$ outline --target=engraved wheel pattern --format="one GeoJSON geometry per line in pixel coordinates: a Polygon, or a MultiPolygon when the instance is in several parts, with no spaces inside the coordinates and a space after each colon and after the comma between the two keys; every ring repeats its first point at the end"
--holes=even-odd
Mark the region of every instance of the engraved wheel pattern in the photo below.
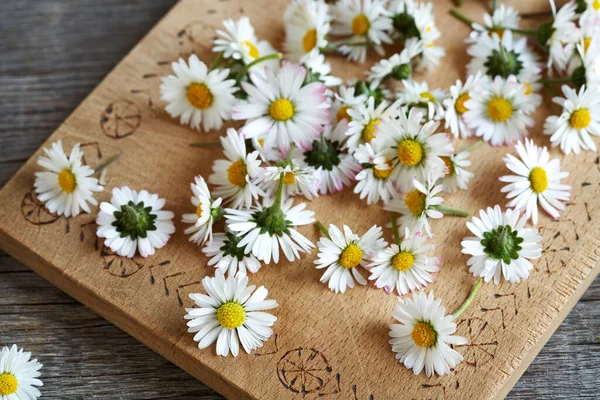
{"type": "Polygon", "coordinates": [[[140,262],[136,261],[135,258],[129,258],[120,256],[113,252],[110,248],[103,246],[101,253],[104,263],[104,269],[110,274],[117,277],[126,278],[135,274],[141,270],[144,265],[140,262]]]}
{"type": "Polygon", "coordinates": [[[298,348],[289,351],[281,358],[277,365],[277,372],[280,382],[288,389],[296,393],[308,394],[321,391],[332,378],[332,370],[325,356],[317,350],[311,349],[298,348]]]}
{"type": "Polygon", "coordinates": [[[32,190],[26,193],[23,198],[21,204],[21,210],[24,217],[30,223],[37,225],[41,225],[50,224],[58,220],[61,217],[48,211],[42,202],[38,199],[34,189],[32,190]]]}
{"type": "Polygon", "coordinates": [[[121,139],[131,135],[139,128],[141,121],[141,112],[137,105],[130,101],[126,100],[119,100],[109,104],[102,113],[100,119],[100,125],[105,135],[114,139],[121,139]]]}
{"type": "Polygon", "coordinates": [[[465,364],[475,367],[481,366],[494,359],[498,345],[497,338],[497,331],[488,322],[478,317],[473,317],[458,322],[457,327],[457,331],[468,339],[468,343],[463,345],[455,345],[454,349],[460,349],[459,352],[463,355],[465,364]]]}
{"type": "Polygon", "coordinates": [[[186,25],[182,30],[178,32],[177,37],[179,48],[179,53],[180,57],[188,57],[192,54],[200,54],[211,51],[212,43],[210,37],[213,33],[215,28],[201,21],[195,21],[186,25]]]}

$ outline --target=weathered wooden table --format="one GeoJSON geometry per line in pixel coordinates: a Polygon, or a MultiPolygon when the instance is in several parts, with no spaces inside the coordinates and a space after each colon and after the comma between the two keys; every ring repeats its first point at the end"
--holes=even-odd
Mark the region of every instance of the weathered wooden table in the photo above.
{"type": "MultiPolygon", "coordinates": [[[[3,0],[0,7],[0,187],[7,180],[88,93],[173,4],[174,0],[137,1],[47,0],[42,2],[3,0]]],[[[0,345],[17,344],[32,352],[43,363],[44,397],[65,399],[84,398],[157,399],[214,399],[220,396],[60,291],[5,254],[0,252],[0,345]]],[[[600,278],[597,278],[512,391],[508,398],[597,398],[600,388],[600,278]]]]}

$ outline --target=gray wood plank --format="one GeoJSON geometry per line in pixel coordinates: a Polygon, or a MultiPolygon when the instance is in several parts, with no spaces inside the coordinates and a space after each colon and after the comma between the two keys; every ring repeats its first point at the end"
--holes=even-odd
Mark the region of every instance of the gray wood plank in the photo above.
{"type": "MultiPolygon", "coordinates": [[[[105,0],[100,2],[91,0],[3,0],[0,4],[0,108],[0,187],[7,180],[110,70],[160,18],[174,4],[174,0],[133,1],[105,0]]],[[[15,343],[31,351],[43,363],[44,399],[219,399],[219,395],[66,295],[4,253],[0,252],[0,345],[15,343]]],[[[577,398],[597,398],[600,389],[600,278],[597,278],[509,395],[508,399],[577,398]]]]}

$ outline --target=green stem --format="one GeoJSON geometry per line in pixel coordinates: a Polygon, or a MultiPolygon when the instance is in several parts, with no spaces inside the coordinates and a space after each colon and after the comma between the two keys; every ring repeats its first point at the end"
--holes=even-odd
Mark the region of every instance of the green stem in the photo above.
{"type": "Polygon", "coordinates": [[[558,78],[548,78],[542,79],[542,82],[545,84],[567,83],[571,83],[572,81],[572,77],[570,76],[566,77],[558,78]]]}
{"type": "Polygon", "coordinates": [[[343,45],[351,47],[363,47],[369,46],[369,42],[353,42],[351,43],[344,43],[343,45]]]}
{"type": "Polygon", "coordinates": [[[324,225],[319,221],[316,221],[315,224],[325,236],[329,239],[331,239],[330,235],[328,231],[324,225]]]}
{"type": "Polygon", "coordinates": [[[450,14],[454,16],[456,18],[470,27],[472,27],[472,24],[476,22],[474,21],[458,11],[459,10],[454,9],[450,9],[450,14]]]}
{"type": "Polygon", "coordinates": [[[507,29],[515,33],[518,33],[524,35],[532,36],[536,36],[538,32],[537,30],[532,30],[513,28],[505,27],[505,29],[507,29]]]}
{"type": "Polygon", "coordinates": [[[292,143],[289,149],[285,159],[286,164],[290,164],[292,159],[292,154],[295,147],[295,143],[292,143]]]}
{"type": "Polygon", "coordinates": [[[548,16],[552,16],[553,14],[551,10],[547,10],[549,11],[544,11],[528,13],[521,14],[521,18],[534,18],[548,16]]]}
{"type": "Polygon", "coordinates": [[[210,66],[209,71],[211,71],[213,70],[219,65],[223,58],[223,52],[219,52],[217,55],[217,56],[210,66]]]}
{"type": "Polygon", "coordinates": [[[498,1],[496,0],[492,0],[492,14],[496,11],[498,4],[497,5],[498,1]]]}
{"type": "Polygon", "coordinates": [[[190,147],[205,148],[221,147],[222,146],[221,142],[194,142],[190,144],[190,147]]]}
{"type": "Polygon", "coordinates": [[[250,68],[262,62],[274,59],[281,59],[282,57],[282,53],[274,53],[259,58],[246,65],[238,74],[238,80],[239,80],[244,76],[246,75],[250,68]]]}
{"type": "Polygon", "coordinates": [[[103,163],[94,168],[94,173],[96,173],[100,172],[110,165],[112,163],[120,158],[123,154],[123,152],[119,152],[111,157],[103,163]]]}
{"type": "Polygon", "coordinates": [[[280,179],[279,177],[277,192],[274,202],[270,209],[274,209],[281,210],[281,203],[283,195],[283,192],[285,173],[283,172],[280,173],[280,179]]]}
{"type": "Polygon", "coordinates": [[[391,223],[394,239],[395,244],[399,245],[400,243],[400,238],[399,233],[396,216],[395,215],[394,213],[390,213],[390,217],[391,223]]]}
{"type": "Polygon", "coordinates": [[[479,147],[484,143],[484,141],[480,139],[463,150],[463,152],[467,152],[471,153],[472,152],[479,147]]]}
{"type": "Polygon", "coordinates": [[[459,7],[462,6],[463,2],[463,0],[454,0],[455,5],[459,7]]]}
{"type": "Polygon", "coordinates": [[[544,82],[543,84],[546,89],[551,92],[552,95],[556,97],[560,96],[560,94],[554,89],[550,83],[544,82]]]}
{"type": "Polygon", "coordinates": [[[483,283],[483,278],[480,277],[475,283],[469,295],[465,301],[452,315],[453,320],[456,320],[464,311],[471,303],[475,297],[483,283]]]}
{"type": "Polygon", "coordinates": [[[467,212],[449,207],[441,205],[435,205],[437,206],[432,206],[432,208],[445,214],[448,214],[463,217],[467,217],[470,215],[467,212]]]}

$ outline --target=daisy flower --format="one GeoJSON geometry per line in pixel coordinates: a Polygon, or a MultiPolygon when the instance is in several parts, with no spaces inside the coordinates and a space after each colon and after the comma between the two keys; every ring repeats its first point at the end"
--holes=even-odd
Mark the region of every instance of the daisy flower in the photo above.
{"type": "Polygon", "coordinates": [[[73,147],[68,158],[63,149],[61,141],[54,142],[50,149],[44,149],[45,156],[41,156],[36,163],[48,171],[34,173],[36,177],[34,184],[35,190],[39,199],[51,213],[67,217],[76,216],[82,211],[90,213],[90,208],[88,204],[97,205],[93,192],[101,192],[103,188],[96,178],[90,177],[96,172],[87,165],[82,165],[82,154],[79,143],[73,147]]]}
{"type": "Polygon", "coordinates": [[[533,126],[534,122],[530,115],[536,107],[525,93],[525,87],[512,76],[505,80],[497,75],[493,80],[483,79],[478,90],[471,91],[471,99],[467,100],[464,104],[468,110],[462,115],[468,127],[474,131],[476,135],[494,146],[509,144],[527,134],[527,128],[533,126]]]}
{"type": "Polygon", "coordinates": [[[403,230],[407,229],[412,232],[421,234],[425,231],[429,237],[433,236],[428,220],[428,218],[439,219],[443,217],[442,212],[435,208],[443,203],[443,198],[434,196],[443,190],[443,186],[439,185],[435,185],[435,181],[429,177],[425,185],[414,178],[412,182],[412,189],[404,193],[400,197],[395,197],[385,204],[385,209],[402,215],[397,220],[398,227],[403,230]]]}
{"type": "MultiPolygon", "coordinates": [[[[266,167],[263,170],[261,177],[267,197],[273,197],[279,185],[280,178],[283,177],[283,199],[298,195],[302,195],[309,200],[318,197],[318,193],[321,182],[321,172],[313,167],[299,161],[295,157],[288,161],[279,162],[278,165],[266,167]]],[[[302,153],[295,153],[298,157],[302,157],[302,153]]],[[[292,149],[291,154],[295,154],[292,149]]]]}
{"type": "Polygon", "coordinates": [[[272,258],[274,262],[278,264],[280,247],[289,262],[300,258],[299,252],[310,252],[315,245],[295,229],[296,227],[310,224],[314,222],[314,211],[305,210],[306,204],[301,202],[292,208],[293,198],[282,203],[283,181],[280,177],[277,194],[274,200],[265,199],[263,203],[248,210],[227,209],[225,216],[229,230],[241,237],[238,247],[245,247],[245,253],[254,255],[258,260],[269,264],[272,258]]]}
{"type": "Polygon", "coordinates": [[[442,157],[446,167],[444,176],[440,181],[446,193],[455,193],[458,189],[463,190],[468,190],[468,183],[474,174],[465,169],[471,165],[471,162],[467,159],[470,155],[470,151],[463,151],[448,157],[442,157]]]}
{"type": "Polygon", "coordinates": [[[209,177],[209,183],[215,185],[214,194],[215,196],[224,198],[226,202],[230,203],[232,208],[248,208],[252,205],[252,201],[258,199],[259,195],[265,196],[263,191],[259,188],[255,182],[260,170],[260,164],[259,153],[255,151],[249,154],[247,154],[245,141],[242,135],[238,133],[234,128],[228,128],[226,137],[220,137],[220,139],[226,159],[216,160],[213,166],[213,173],[209,177]]]}
{"type": "Polygon", "coordinates": [[[544,133],[550,136],[550,140],[553,148],[559,146],[563,153],[568,154],[572,151],[576,154],[580,153],[581,149],[588,150],[597,151],[597,147],[590,135],[600,136],[600,89],[597,87],[588,88],[583,85],[578,91],[565,85],[561,88],[565,97],[554,97],[552,101],[562,106],[562,113],[558,116],[549,116],[546,120],[544,126],[544,133]]]}
{"type": "Polygon", "coordinates": [[[534,225],[538,223],[538,203],[553,219],[558,219],[560,211],[564,211],[565,207],[564,203],[570,199],[570,185],[560,184],[561,179],[568,177],[569,173],[561,171],[559,159],[550,160],[548,151],[546,147],[541,148],[535,145],[533,141],[526,139],[525,144],[519,141],[515,147],[520,160],[509,153],[503,160],[508,168],[517,175],[510,175],[499,177],[500,181],[510,183],[502,188],[503,193],[508,192],[507,197],[512,200],[506,205],[525,212],[527,218],[531,218],[534,225]]]}
{"type": "Polygon", "coordinates": [[[468,110],[465,104],[471,97],[471,93],[479,84],[483,76],[479,71],[477,74],[468,76],[467,80],[463,83],[461,80],[457,80],[455,85],[452,85],[449,90],[449,97],[443,100],[443,104],[445,107],[445,128],[450,130],[454,137],[465,139],[472,136],[473,132],[464,121],[464,113],[468,110]]]}
{"type": "Polygon", "coordinates": [[[600,15],[600,1],[596,0],[576,0],[577,8],[577,12],[586,15],[600,15]]]}
{"type": "Polygon", "coordinates": [[[342,42],[342,46],[339,47],[339,51],[347,56],[349,60],[364,63],[366,59],[367,49],[368,45],[373,45],[375,50],[382,56],[384,53],[381,43],[393,43],[388,33],[392,28],[392,22],[386,9],[386,0],[340,0],[335,3],[333,10],[335,23],[332,27],[332,33],[335,35],[346,36],[351,35],[350,38],[342,42]]]}
{"type": "Polygon", "coordinates": [[[453,150],[451,140],[447,134],[434,134],[440,122],[429,121],[421,125],[422,113],[412,108],[407,116],[402,112],[397,119],[391,119],[382,123],[379,127],[380,134],[373,142],[381,142],[381,148],[388,150],[395,169],[393,179],[399,182],[401,188],[409,186],[413,178],[424,181],[430,173],[434,179],[444,176],[444,160],[440,157],[453,155],[453,150]]]}
{"type": "Polygon", "coordinates": [[[424,369],[427,377],[431,377],[436,373],[440,375],[448,375],[451,369],[455,367],[464,359],[459,353],[448,345],[463,345],[467,343],[467,339],[463,337],[454,335],[457,327],[451,315],[446,315],[446,310],[441,304],[441,300],[435,300],[432,292],[427,296],[422,292],[413,294],[412,298],[403,299],[399,298],[391,316],[400,324],[390,324],[390,342],[392,346],[392,351],[396,353],[396,358],[408,368],[413,370],[415,375],[420,374],[424,369]]]}
{"type": "Polygon", "coordinates": [[[533,266],[529,259],[537,259],[541,257],[542,249],[541,243],[542,239],[537,229],[524,228],[528,216],[520,216],[520,211],[513,209],[502,210],[497,204],[494,208],[489,207],[485,210],[480,210],[480,218],[472,217],[471,221],[466,224],[475,237],[465,237],[461,243],[463,254],[472,255],[467,262],[470,272],[477,277],[483,277],[485,282],[489,282],[493,279],[496,285],[500,284],[501,277],[511,283],[517,283],[522,279],[527,279],[533,266]]]}
{"type": "Polygon", "coordinates": [[[392,244],[388,247],[378,252],[373,256],[371,261],[366,267],[370,272],[369,280],[375,280],[376,287],[383,288],[388,293],[396,290],[399,295],[405,295],[411,292],[422,288],[433,282],[433,278],[431,274],[439,271],[440,257],[429,257],[428,253],[434,248],[433,244],[426,244],[426,237],[420,234],[412,235],[407,229],[404,240],[397,244],[392,244]]]}
{"type": "Polygon", "coordinates": [[[259,261],[251,254],[245,254],[245,246],[237,246],[242,238],[230,232],[224,233],[216,233],[213,237],[213,241],[201,250],[207,256],[212,258],[208,262],[208,266],[213,266],[217,269],[219,273],[225,274],[226,273],[230,276],[234,276],[238,273],[246,275],[248,271],[255,273],[260,269],[261,265],[259,261]]]}
{"type": "Polygon", "coordinates": [[[573,43],[575,43],[579,34],[575,21],[577,17],[576,11],[577,5],[574,1],[564,4],[557,12],[554,0],[550,0],[553,16],[553,21],[541,25],[539,29],[540,33],[538,34],[540,43],[547,48],[549,53],[548,58],[547,67],[550,71],[553,66],[560,70],[564,70],[574,49],[573,43]]]}
{"type": "Polygon", "coordinates": [[[331,75],[331,67],[329,63],[325,61],[325,56],[316,50],[314,50],[306,55],[302,60],[301,63],[307,70],[307,82],[313,82],[320,81],[327,87],[332,87],[342,85],[342,80],[335,76],[331,75]]]}
{"type": "Polygon", "coordinates": [[[319,49],[322,49],[328,46],[327,35],[331,27],[330,24],[329,6],[322,0],[293,0],[287,7],[284,14],[284,23],[286,34],[284,46],[287,54],[287,58],[293,61],[298,61],[306,55],[310,54],[314,49],[318,53],[319,49]]]}
{"type": "Polygon", "coordinates": [[[580,61],[578,67],[574,69],[571,75],[571,78],[574,84],[578,87],[585,85],[588,87],[593,87],[600,86],[600,46],[596,47],[589,47],[586,52],[585,47],[585,43],[579,43],[577,46],[577,51],[580,61]]]}
{"type": "Polygon", "coordinates": [[[360,104],[355,108],[351,108],[347,109],[347,113],[350,119],[348,123],[348,128],[346,135],[349,137],[346,143],[346,145],[350,151],[355,150],[359,144],[370,143],[377,135],[379,126],[383,122],[393,118],[398,114],[397,108],[395,104],[389,107],[387,102],[383,101],[375,108],[375,98],[369,97],[366,104],[360,104]]]}
{"type": "Polygon", "coordinates": [[[361,274],[357,267],[366,265],[370,261],[370,257],[387,245],[382,237],[382,231],[380,227],[374,225],[361,237],[353,233],[349,227],[344,225],[343,232],[334,225],[329,225],[328,237],[321,237],[318,243],[318,258],[314,261],[317,269],[327,268],[320,279],[321,283],[328,283],[328,288],[336,293],[344,293],[348,287],[353,289],[355,280],[361,285],[366,285],[367,281],[361,274]]]}
{"type": "Polygon", "coordinates": [[[494,11],[492,15],[485,13],[483,17],[483,24],[473,23],[471,27],[475,30],[471,34],[468,42],[473,43],[483,34],[491,36],[495,33],[501,38],[502,38],[506,30],[519,28],[520,15],[513,7],[507,6],[504,4],[499,4],[494,11]]]}
{"type": "Polygon", "coordinates": [[[14,344],[10,347],[3,347],[0,353],[0,400],[33,400],[38,398],[42,395],[36,386],[43,386],[42,380],[38,379],[41,375],[39,371],[43,365],[39,363],[36,359],[31,360],[31,353],[18,348],[14,344]]]}
{"type": "Polygon", "coordinates": [[[235,80],[227,79],[229,75],[229,69],[216,69],[209,72],[207,66],[193,53],[187,62],[180,58],[178,62],[173,62],[172,67],[174,74],[161,78],[161,84],[160,88],[161,100],[167,102],[166,111],[174,118],[180,117],[180,124],[188,124],[195,129],[199,129],[201,122],[204,131],[221,128],[224,120],[230,120],[233,106],[236,101],[234,94],[237,90],[235,80]]]}
{"type": "Polygon", "coordinates": [[[331,124],[336,125],[345,120],[346,124],[352,120],[348,112],[349,109],[358,107],[366,102],[367,98],[367,94],[358,94],[355,87],[351,86],[340,86],[338,89],[339,94],[335,94],[331,109],[331,124]]]}
{"type": "Polygon", "coordinates": [[[319,81],[303,85],[306,77],[306,69],[288,62],[284,62],[279,74],[266,69],[266,77],[250,73],[252,83],[242,82],[242,87],[248,94],[247,102],[236,105],[233,110],[233,119],[240,120],[248,120],[241,131],[245,138],[252,138],[268,131],[268,135],[274,136],[278,147],[286,153],[292,143],[302,147],[307,147],[319,134],[322,130],[322,126],[328,123],[330,105],[327,99],[325,85],[319,81]]]}
{"type": "Polygon", "coordinates": [[[579,36],[576,42],[579,45],[576,52],[575,50],[570,58],[567,70],[568,75],[572,75],[574,71],[582,65],[582,58],[589,52],[596,53],[600,45],[600,13],[593,13],[585,12],[580,16],[579,21],[580,28],[579,31],[579,36]]]}
{"type": "Polygon", "coordinates": [[[399,53],[395,54],[388,59],[383,59],[371,67],[370,72],[367,72],[368,78],[367,80],[377,85],[381,85],[381,82],[389,78],[400,80],[410,79],[412,74],[412,66],[414,63],[417,56],[421,54],[422,50],[422,44],[420,40],[410,39],[406,43],[404,49],[399,53]]]}
{"type": "Polygon", "coordinates": [[[188,332],[195,333],[194,341],[198,342],[198,348],[203,349],[209,346],[216,340],[216,354],[222,356],[226,356],[230,353],[237,358],[241,342],[242,348],[249,354],[253,350],[259,348],[269,339],[273,332],[271,328],[278,318],[264,311],[278,307],[278,303],[274,300],[267,300],[268,290],[262,286],[255,290],[255,285],[248,286],[248,277],[240,274],[236,276],[231,275],[226,279],[222,273],[217,272],[215,277],[206,277],[202,280],[202,284],[207,294],[197,293],[192,293],[188,296],[194,301],[196,307],[186,309],[187,314],[183,317],[187,320],[188,332]]]}
{"type": "Polygon", "coordinates": [[[182,222],[188,224],[193,224],[185,229],[184,233],[190,236],[189,240],[198,245],[203,245],[208,241],[209,245],[212,241],[212,227],[215,222],[220,219],[224,212],[221,206],[222,200],[219,196],[215,201],[212,197],[204,178],[196,175],[194,183],[190,184],[193,195],[191,197],[191,203],[195,208],[195,213],[182,214],[182,222]]]}
{"type": "Polygon", "coordinates": [[[386,157],[387,151],[383,151],[380,147],[380,142],[377,143],[360,145],[353,155],[357,162],[363,166],[363,170],[358,173],[355,178],[357,182],[353,192],[359,194],[360,200],[367,198],[367,204],[377,204],[381,198],[385,202],[389,201],[397,195],[398,191],[391,176],[394,170],[392,166],[392,161],[390,156],[386,157]]]}
{"type": "Polygon", "coordinates": [[[157,194],[151,194],[145,190],[138,192],[126,186],[119,188],[113,188],[110,202],[101,202],[100,211],[96,220],[98,226],[97,237],[105,238],[104,245],[108,247],[114,252],[121,256],[132,258],[137,250],[143,258],[154,254],[155,250],[165,246],[174,232],[175,228],[172,220],[174,216],[174,212],[162,210],[166,202],[166,199],[159,198],[157,194]]]}
{"type": "Polygon", "coordinates": [[[399,91],[397,95],[400,103],[406,110],[411,110],[415,108],[422,110],[423,116],[426,120],[439,120],[443,118],[445,110],[442,103],[446,97],[446,93],[440,89],[429,89],[427,82],[418,82],[410,80],[402,80],[404,88],[399,91]]]}

